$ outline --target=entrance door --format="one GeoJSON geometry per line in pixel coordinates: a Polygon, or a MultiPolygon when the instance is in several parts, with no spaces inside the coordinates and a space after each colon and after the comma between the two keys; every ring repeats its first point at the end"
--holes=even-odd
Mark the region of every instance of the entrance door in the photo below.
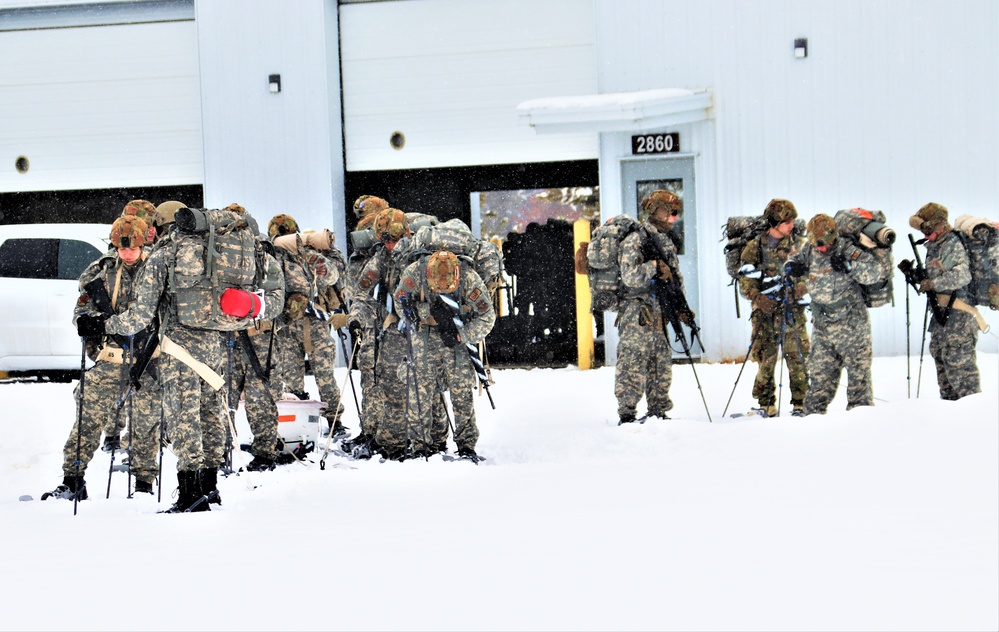
{"type": "MultiPolygon", "coordinates": [[[[622,161],[622,172],[623,210],[629,215],[637,217],[639,201],[648,193],[657,189],[664,189],[675,193],[683,201],[683,214],[673,227],[673,240],[676,245],[688,303],[696,314],[700,313],[697,270],[697,211],[694,181],[694,157],[679,157],[622,161]]],[[[695,344],[691,348],[692,355],[698,357],[703,350],[695,344]]],[[[674,345],[674,355],[682,354],[682,348],[678,343],[674,345]]],[[[690,340],[689,331],[685,326],[688,341],[690,340]]]]}

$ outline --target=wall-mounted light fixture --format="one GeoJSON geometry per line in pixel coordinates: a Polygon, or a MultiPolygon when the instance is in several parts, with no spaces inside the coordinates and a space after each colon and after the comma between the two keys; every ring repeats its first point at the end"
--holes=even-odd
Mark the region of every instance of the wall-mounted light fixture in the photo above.
{"type": "Polygon", "coordinates": [[[270,74],[268,80],[270,93],[279,93],[281,90],[281,78],[280,74],[270,74]]]}
{"type": "Polygon", "coordinates": [[[799,38],[794,40],[794,57],[797,59],[802,59],[807,57],[808,51],[808,43],[807,38],[799,38]]]}

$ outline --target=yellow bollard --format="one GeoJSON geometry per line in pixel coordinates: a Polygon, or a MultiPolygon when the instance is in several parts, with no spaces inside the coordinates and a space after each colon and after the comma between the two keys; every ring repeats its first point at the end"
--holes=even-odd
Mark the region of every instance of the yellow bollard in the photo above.
{"type": "MultiPolygon", "coordinates": [[[[593,368],[594,362],[594,351],[593,318],[591,311],[591,295],[587,276],[576,270],[575,279],[578,361],[579,370],[587,370],[593,368]]],[[[590,241],[590,221],[585,219],[581,219],[574,222],[574,252],[578,252],[582,243],[590,241]]]]}

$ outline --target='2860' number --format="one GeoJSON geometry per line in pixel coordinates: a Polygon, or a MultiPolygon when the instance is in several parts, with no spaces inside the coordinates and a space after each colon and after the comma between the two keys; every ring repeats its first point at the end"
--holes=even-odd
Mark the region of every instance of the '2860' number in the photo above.
{"type": "Polygon", "coordinates": [[[675,132],[673,133],[667,133],[638,135],[632,136],[632,154],[640,154],[673,153],[679,151],[679,134],[675,132]]]}

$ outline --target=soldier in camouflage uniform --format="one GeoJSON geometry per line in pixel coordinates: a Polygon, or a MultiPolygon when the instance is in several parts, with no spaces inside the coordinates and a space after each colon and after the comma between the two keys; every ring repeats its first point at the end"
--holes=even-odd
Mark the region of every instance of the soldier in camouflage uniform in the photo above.
{"type": "Polygon", "coordinates": [[[346,432],[340,420],[343,408],[340,391],[336,381],[336,345],[331,335],[328,315],[317,310],[316,301],[330,292],[344,272],[342,256],[331,261],[304,243],[296,221],[290,216],[282,214],[274,217],[269,223],[268,232],[275,246],[275,251],[281,263],[285,281],[285,303],[276,343],[278,370],[284,382],[284,390],[305,399],[309,398],[305,388],[305,362],[307,357],[318,387],[320,399],[328,405],[326,416],[334,425],[332,430],[335,436],[346,432]]]}
{"type": "Polygon", "coordinates": [[[274,468],[277,455],[278,427],[278,414],[276,402],[282,397],[283,385],[278,372],[273,370],[273,339],[274,323],[282,313],[284,306],[284,280],[281,265],[273,255],[273,244],[257,239],[257,268],[255,286],[265,290],[265,308],[257,320],[249,329],[237,332],[232,375],[229,379],[232,402],[238,401],[241,393],[245,401],[245,413],[253,438],[251,449],[253,460],[245,467],[251,471],[269,470],[274,468]]]}
{"type": "Polygon", "coordinates": [[[479,434],[475,421],[473,394],[477,379],[466,344],[479,344],[492,329],[495,317],[488,291],[475,270],[448,251],[440,251],[410,264],[403,273],[395,293],[395,308],[398,316],[406,319],[413,350],[413,374],[416,390],[410,389],[409,425],[413,439],[412,452],[419,457],[446,451],[447,419],[436,420],[433,413],[434,402],[442,401],[444,389],[450,390],[454,416],[454,438],[459,456],[478,461],[475,449],[479,434]],[[463,326],[457,327],[454,318],[459,318],[463,326]]]}
{"type": "Polygon", "coordinates": [[[925,259],[926,278],[920,281],[919,291],[935,293],[942,312],[946,313],[946,323],[941,323],[934,317],[929,328],[931,334],[930,353],[935,363],[940,396],[947,400],[955,400],[981,391],[976,352],[978,329],[973,313],[974,308],[967,303],[967,287],[971,280],[970,262],[966,249],[948,221],[948,210],[938,203],[927,203],[910,220],[910,225],[924,234],[927,251],[925,259]],[[948,307],[953,295],[953,304],[948,307]]]}
{"type": "Polygon", "coordinates": [[[624,293],[619,308],[616,323],[619,334],[618,354],[615,376],[615,393],[618,403],[619,424],[635,422],[636,407],[644,395],[647,400],[647,416],[668,419],[667,413],[674,406],[669,394],[672,375],[672,354],[663,314],[654,294],[653,280],[678,283],[683,291],[683,280],[680,276],[676,249],[669,232],[682,213],[682,200],[670,191],[655,190],[644,198],[640,204],[642,228],[631,233],[621,242],[618,258],[624,293]],[[646,240],[652,240],[659,249],[650,249],[646,240]]]}
{"type": "MultiPolygon", "coordinates": [[[[140,379],[140,388],[132,393],[130,410],[127,401],[121,415],[114,415],[115,407],[129,381],[128,364],[123,362],[123,350],[119,341],[100,334],[92,335],[86,328],[87,318],[83,318],[81,337],[87,338],[87,355],[96,362],[86,373],[81,384],[77,385],[74,394],[80,414],[64,446],[63,483],[42,496],[43,501],[51,496],[69,499],[85,500],[88,496],[84,476],[87,467],[98,447],[102,430],[105,425],[114,433],[121,432],[114,422],[116,418],[124,419],[131,410],[131,432],[130,453],[131,471],[136,479],[135,492],[153,493],[152,485],[158,474],[156,454],[160,427],[160,393],[156,379],[156,360],[152,360],[140,379]]],[[[103,317],[85,287],[93,280],[101,280],[115,313],[123,313],[135,295],[137,278],[145,260],[143,249],[148,228],[144,221],[133,217],[120,217],[112,226],[110,240],[116,248],[88,266],[79,279],[80,293],[74,315],[74,322],[79,323],[82,316],[103,317]]]]}
{"type": "Polygon", "coordinates": [[[838,237],[834,218],[820,213],[810,220],[807,227],[807,243],[797,252],[790,255],[785,271],[794,279],[803,278],[811,299],[813,322],[811,349],[807,362],[809,385],[804,404],[804,414],[825,414],[838,388],[842,369],[846,368],[848,376],[847,410],[860,406],[874,406],[871,377],[872,349],[871,324],[861,285],[869,285],[883,280],[882,268],[873,254],[843,236],[838,237]]]}
{"type": "MultiPolygon", "coordinates": [[[[169,433],[177,459],[179,496],[170,512],[207,511],[210,507],[201,499],[210,494],[217,497],[217,469],[223,462],[226,434],[221,413],[222,402],[217,391],[225,383],[220,374],[224,358],[219,331],[189,327],[179,322],[177,301],[171,285],[172,271],[177,263],[177,244],[173,227],[160,237],[137,282],[139,288],[135,301],[128,310],[103,322],[91,322],[92,330],[127,336],[142,330],[159,314],[160,319],[161,353],[158,367],[163,388],[163,402],[169,433]]],[[[176,212],[186,206],[182,202],[170,201],[157,206],[157,226],[171,226],[176,212]]]]}
{"type": "Polygon", "coordinates": [[[748,242],[741,253],[741,262],[744,266],[748,264],[761,272],[760,278],[743,277],[738,281],[742,295],[752,303],[753,342],[750,357],[759,364],[752,393],[759,403],[759,412],[766,416],[775,416],[777,412],[774,375],[779,351],[788,367],[793,415],[801,416],[804,412],[804,401],[808,386],[805,361],[809,351],[809,341],[804,314],[804,306],[797,302],[808,292],[803,281],[794,285],[784,284],[774,287],[764,285],[764,278],[783,277],[786,259],[803,245],[804,238],[793,233],[797,212],[790,200],[772,199],[763,213],[770,229],[748,242]]]}
{"type": "Polygon", "coordinates": [[[349,328],[352,334],[370,342],[374,359],[374,375],[370,387],[364,389],[364,415],[365,425],[364,432],[369,438],[368,443],[352,446],[354,455],[363,458],[377,450],[390,459],[404,458],[410,445],[410,434],[407,421],[406,359],[409,351],[405,334],[399,331],[398,319],[392,308],[392,297],[397,288],[402,271],[393,254],[393,250],[400,239],[409,235],[409,228],[405,213],[397,209],[389,208],[379,213],[373,224],[375,236],[381,246],[363,268],[356,285],[356,291],[350,306],[349,328]]]}

